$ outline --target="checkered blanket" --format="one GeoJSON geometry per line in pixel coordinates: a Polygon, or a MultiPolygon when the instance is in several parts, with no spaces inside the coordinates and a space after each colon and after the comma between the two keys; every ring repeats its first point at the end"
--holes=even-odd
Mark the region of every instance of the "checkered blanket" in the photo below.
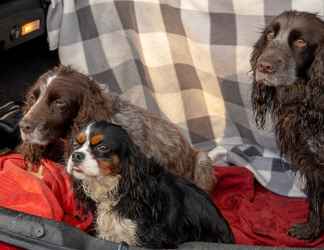
{"type": "Polygon", "coordinates": [[[156,113],[177,124],[190,141],[196,146],[208,150],[216,162],[245,166],[250,169],[261,183],[276,193],[291,196],[305,196],[300,190],[302,184],[296,174],[290,171],[287,163],[279,157],[274,137],[272,124],[269,122],[263,131],[256,128],[250,104],[251,80],[249,57],[253,45],[259,37],[260,32],[273,17],[285,10],[296,9],[324,14],[324,4],[322,0],[148,0],[52,0],[48,15],[48,30],[50,49],[58,48],[61,62],[72,66],[78,70],[92,76],[96,80],[107,85],[111,91],[117,92],[133,103],[156,113]]]}

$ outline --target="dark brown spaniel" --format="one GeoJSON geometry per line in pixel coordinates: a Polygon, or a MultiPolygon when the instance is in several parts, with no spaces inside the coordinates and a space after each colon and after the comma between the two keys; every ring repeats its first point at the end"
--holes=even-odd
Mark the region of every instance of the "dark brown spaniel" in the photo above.
{"type": "Polygon", "coordinates": [[[211,162],[206,152],[196,150],[190,144],[175,125],[130,103],[125,100],[102,89],[99,84],[83,74],[64,66],[60,66],[42,75],[28,93],[23,118],[20,123],[20,127],[23,143],[20,150],[30,162],[37,163],[43,157],[58,161],[62,157],[63,151],[62,141],[66,143],[66,157],[71,151],[71,139],[80,132],[80,129],[92,121],[105,120],[112,120],[125,128],[132,138],[146,156],[152,157],[158,162],[168,167],[171,172],[177,175],[183,176],[192,181],[205,190],[211,191],[214,184],[211,162]]]}
{"type": "Polygon", "coordinates": [[[265,29],[256,44],[250,60],[253,73],[252,107],[255,114],[256,122],[259,127],[263,128],[268,113],[270,114],[275,125],[277,143],[282,153],[302,175],[306,181],[305,191],[309,199],[310,211],[307,223],[293,225],[289,230],[289,234],[300,239],[315,239],[323,232],[324,209],[323,205],[324,197],[324,63],[324,23],[314,14],[295,11],[287,11],[276,17],[265,29]]]}

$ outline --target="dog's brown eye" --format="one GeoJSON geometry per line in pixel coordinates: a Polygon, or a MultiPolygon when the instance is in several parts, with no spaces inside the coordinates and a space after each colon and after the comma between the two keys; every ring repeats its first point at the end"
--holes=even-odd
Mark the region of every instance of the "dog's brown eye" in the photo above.
{"type": "Polygon", "coordinates": [[[96,147],[97,150],[103,152],[109,151],[109,148],[107,146],[103,145],[100,145],[96,147]]]}
{"type": "Polygon", "coordinates": [[[31,102],[36,102],[40,95],[40,91],[39,88],[34,89],[30,94],[29,93],[28,100],[31,102]]]}
{"type": "Polygon", "coordinates": [[[273,40],[273,39],[275,35],[275,33],[274,32],[270,32],[268,33],[267,33],[266,37],[268,41],[273,40]]]}
{"type": "Polygon", "coordinates": [[[62,100],[58,99],[56,100],[55,100],[53,104],[57,107],[60,108],[62,108],[66,106],[66,103],[62,100]]]}
{"type": "Polygon", "coordinates": [[[299,39],[294,42],[294,46],[298,48],[303,48],[307,46],[307,44],[303,39],[299,39]]]}

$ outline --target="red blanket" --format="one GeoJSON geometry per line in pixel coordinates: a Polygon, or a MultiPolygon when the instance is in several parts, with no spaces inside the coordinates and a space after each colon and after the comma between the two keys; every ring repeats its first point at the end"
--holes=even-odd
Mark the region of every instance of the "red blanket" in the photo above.
{"type": "MultiPolygon", "coordinates": [[[[82,230],[87,230],[92,223],[93,217],[90,213],[85,213],[80,205],[75,199],[69,176],[66,173],[61,165],[45,160],[42,161],[43,171],[41,178],[37,177],[26,170],[26,166],[21,156],[17,154],[11,154],[0,157],[0,206],[51,219],[58,221],[62,221],[67,223],[82,230]]],[[[0,243],[0,249],[17,249],[0,243]]]]}
{"type": "Polygon", "coordinates": [[[222,212],[225,217],[229,222],[235,236],[237,244],[255,245],[303,247],[324,247],[324,235],[315,241],[309,242],[295,239],[287,235],[287,230],[292,224],[305,222],[308,214],[308,205],[305,199],[301,198],[290,198],[274,194],[266,189],[255,181],[251,172],[244,168],[236,167],[215,167],[215,174],[218,178],[219,182],[213,195],[213,199],[222,212]]]}
{"type": "MultiPolygon", "coordinates": [[[[313,242],[308,242],[297,240],[288,236],[286,232],[291,225],[297,222],[302,222],[306,220],[308,209],[306,199],[290,198],[277,195],[267,190],[257,183],[250,172],[246,168],[234,167],[215,167],[215,173],[219,181],[213,196],[215,202],[229,222],[238,244],[281,246],[318,247],[324,246],[324,236],[313,242]]],[[[0,157],[0,206],[9,208],[40,216],[58,221],[63,221],[82,230],[86,230],[92,222],[92,214],[86,214],[78,205],[74,197],[69,177],[61,166],[52,162],[44,160],[41,164],[44,166],[43,177],[39,178],[27,171],[22,156],[15,154],[0,157]]],[[[17,249],[0,243],[0,250],[17,249]]]]}

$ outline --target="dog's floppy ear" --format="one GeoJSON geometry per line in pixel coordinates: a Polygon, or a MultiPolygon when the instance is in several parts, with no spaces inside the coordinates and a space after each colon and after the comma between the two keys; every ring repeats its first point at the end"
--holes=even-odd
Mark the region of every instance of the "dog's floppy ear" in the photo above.
{"type": "MultiPolygon", "coordinates": [[[[322,93],[324,92],[324,44],[323,44],[317,48],[315,52],[315,57],[310,67],[309,71],[309,75],[310,79],[307,85],[308,86],[307,91],[307,93],[308,99],[312,100],[312,102],[315,106],[317,108],[322,111],[324,110],[324,98],[322,93]]],[[[323,126],[320,123],[319,127],[323,126]]]]}
{"type": "Polygon", "coordinates": [[[140,163],[138,159],[136,158],[140,156],[140,153],[136,147],[131,140],[128,139],[121,142],[122,145],[119,154],[120,154],[120,158],[122,175],[123,176],[131,182],[130,184],[134,184],[138,182],[141,177],[140,177],[142,174],[142,170],[141,166],[138,170],[137,166],[142,163],[140,163]]]}
{"type": "Polygon", "coordinates": [[[115,207],[120,215],[127,215],[135,218],[146,212],[156,217],[161,215],[162,204],[160,196],[157,191],[158,185],[156,178],[152,178],[153,171],[159,171],[159,168],[154,166],[156,164],[154,160],[147,158],[134,143],[130,140],[123,140],[123,147],[119,154],[120,160],[121,177],[118,185],[117,192],[120,197],[129,197],[126,199],[121,199],[115,207]],[[129,199],[136,204],[129,206],[129,199]]]}
{"type": "Polygon", "coordinates": [[[87,77],[85,77],[84,81],[88,81],[84,84],[89,87],[83,90],[81,99],[79,105],[79,109],[77,117],[74,119],[73,124],[72,132],[73,136],[74,136],[84,127],[91,121],[95,121],[106,120],[110,119],[112,111],[112,103],[107,100],[103,94],[98,84],[94,81],[87,77]]]}
{"type": "Polygon", "coordinates": [[[316,55],[310,68],[309,73],[310,79],[312,82],[312,84],[321,85],[319,84],[324,83],[324,43],[323,43],[316,49],[315,54],[316,55]]]}
{"type": "Polygon", "coordinates": [[[24,155],[24,160],[33,164],[37,164],[36,165],[40,164],[40,161],[45,151],[43,146],[38,145],[34,144],[22,143],[22,144],[18,146],[17,151],[22,154],[24,155]]]}
{"type": "Polygon", "coordinates": [[[149,180],[147,177],[150,170],[150,165],[148,159],[142,154],[137,146],[129,138],[123,141],[121,149],[119,153],[120,161],[121,174],[122,178],[119,187],[119,192],[124,193],[131,193],[137,196],[140,195],[144,195],[145,191],[143,188],[144,183],[149,180]]]}

